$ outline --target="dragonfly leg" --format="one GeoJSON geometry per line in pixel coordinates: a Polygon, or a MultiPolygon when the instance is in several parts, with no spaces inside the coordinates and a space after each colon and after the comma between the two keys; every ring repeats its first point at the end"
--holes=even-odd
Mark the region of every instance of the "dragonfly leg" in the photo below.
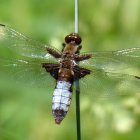
{"type": "Polygon", "coordinates": [[[93,56],[90,54],[84,54],[82,55],[76,55],[74,56],[74,60],[79,62],[80,61],[87,60],[85,59],[89,59],[93,56]]]}
{"type": "Polygon", "coordinates": [[[60,53],[57,51],[53,49],[49,48],[47,48],[48,53],[55,57],[56,58],[61,58],[61,53],[60,53]]]}

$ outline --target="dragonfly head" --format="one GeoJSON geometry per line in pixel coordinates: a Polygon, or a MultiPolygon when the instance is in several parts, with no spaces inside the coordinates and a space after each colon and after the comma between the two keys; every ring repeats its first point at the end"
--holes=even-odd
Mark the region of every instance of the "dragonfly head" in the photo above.
{"type": "Polygon", "coordinates": [[[75,33],[72,33],[70,34],[65,37],[65,41],[67,44],[72,43],[77,45],[81,45],[80,44],[82,41],[81,36],[80,38],[79,34],[75,33]]]}

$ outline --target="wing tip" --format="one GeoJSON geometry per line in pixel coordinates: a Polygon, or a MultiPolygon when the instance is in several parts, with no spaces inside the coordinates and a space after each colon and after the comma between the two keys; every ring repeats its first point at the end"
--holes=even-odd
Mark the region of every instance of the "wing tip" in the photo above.
{"type": "Polygon", "coordinates": [[[135,76],[135,79],[136,77],[139,81],[140,79],[140,77],[139,76],[135,76]]]}
{"type": "Polygon", "coordinates": [[[6,25],[0,23],[0,27],[1,26],[5,27],[6,25]]]}

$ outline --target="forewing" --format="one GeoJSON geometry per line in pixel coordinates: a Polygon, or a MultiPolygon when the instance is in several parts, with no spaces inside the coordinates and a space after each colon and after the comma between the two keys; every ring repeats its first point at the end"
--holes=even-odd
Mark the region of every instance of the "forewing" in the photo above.
{"type": "Polygon", "coordinates": [[[128,95],[134,93],[138,93],[140,90],[140,48],[129,48],[131,49],[119,50],[121,51],[105,52],[96,52],[90,53],[92,57],[90,59],[83,61],[81,61],[79,65],[84,68],[90,69],[91,73],[83,78],[80,79],[80,84],[81,92],[83,92],[86,94],[99,97],[108,97],[124,95],[128,95]]]}
{"type": "Polygon", "coordinates": [[[121,50],[117,51],[103,52],[96,52],[90,53],[88,53],[92,55],[92,57],[90,59],[83,61],[80,62],[80,66],[83,67],[88,68],[92,70],[95,68],[98,69],[102,70],[106,72],[124,73],[129,74],[131,74],[130,73],[135,75],[140,74],[140,48],[131,48],[129,49],[121,50]]]}
{"type": "Polygon", "coordinates": [[[41,63],[37,63],[36,61],[30,61],[19,59],[10,59],[0,58],[0,72],[6,74],[6,75],[9,79],[13,79],[18,83],[26,85],[24,86],[35,87],[44,87],[44,88],[53,90],[53,89],[55,86],[55,80],[51,77],[49,73],[48,74],[44,68],[43,69],[41,63]]]}
{"type": "Polygon", "coordinates": [[[56,58],[55,60],[51,55],[47,53],[47,48],[52,47],[48,45],[45,45],[37,41],[31,39],[25,36],[11,28],[7,26],[0,24],[0,47],[5,47],[11,49],[12,51],[17,53],[21,55],[22,56],[23,56],[35,59],[40,59],[40,61],[48,62],[49,61],[56,62],[56,58]]]}

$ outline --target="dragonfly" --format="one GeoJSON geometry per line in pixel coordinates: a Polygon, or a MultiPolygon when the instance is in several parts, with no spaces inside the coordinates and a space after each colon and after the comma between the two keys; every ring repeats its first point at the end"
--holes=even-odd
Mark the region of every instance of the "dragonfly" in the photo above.
{"type": "Polygon", "coordinates": [[[23,82],[33,86],[40,87],[45,87],[48,89],[54,90],[52,100],[52,113],[56,124],[60,124],[65,117],[68,111],[72,98],[72,92],[75,87],[74,83],[78,80],[80,82],[80,86],[81,92],[96,96],[105,96],[109,97],[114,96],[121,95],[122,90],[116,90],[116,92],[112,92],[112,89],[119,89],[115,87],[117,87],[120,83],[125,87],[121,89],[127,88],[130,89],[133,83],[139,93],[140,89],[140,74],[134,71],[139,71],[140,63],[140,48],[132,48],[114,51],[92,52],[88,52],[80,53],[82,46],[81,44],[82,40],[79,34],[75,33],[71,33],[65,37],[65,43],[63,43],[61,51],[49,45],[44,44],[29,38],[6,25],[0,24],[0,48],[6,48],[18,54],[17,57],[0,55],[0,71],[4,70],[10,76],[20,82],[23,82]],[[106,81],[111,83],[108,88],[106,81]],[[130,74],[129,68],[132,72],[130,74]],[[130,83],[127,81],[132,81],[130,83]]]}

